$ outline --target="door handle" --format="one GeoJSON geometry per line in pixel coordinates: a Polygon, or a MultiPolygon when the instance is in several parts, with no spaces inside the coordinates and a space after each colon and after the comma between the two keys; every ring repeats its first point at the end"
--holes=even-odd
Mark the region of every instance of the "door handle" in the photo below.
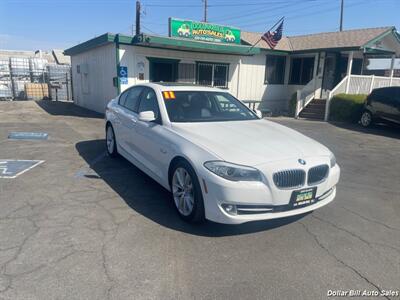
{"type": "Polygon", "coordinates": [[[135,118],[130,118],[130,119],[133,123],[137,123],[137,119],[135,118]]]}

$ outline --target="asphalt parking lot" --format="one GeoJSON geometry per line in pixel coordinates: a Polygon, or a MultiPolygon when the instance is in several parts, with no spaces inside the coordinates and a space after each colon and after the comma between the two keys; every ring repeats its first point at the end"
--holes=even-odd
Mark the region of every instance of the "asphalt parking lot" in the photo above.
{"type": "Polygon", "coordinates": [[[168,192],[122,158],[113,159],[105,155],[102,117],[67,103],[31,102],[0,102],[0,159],[43,160],[41,164],[13,179],[0,178],[0,299],[322,299],[326,298],[328,290],[400,290],[400,276],[400,131],[396,128],[378,127],[363,131],[356,125],[348,126],[318,122],[277,118],[272,120],[296,129],[323,143],[335,153],[342,172],[336,201],[310,214],[288,219],[231,226],[208,222],[202,225],[189,225],[180,220],[175,211],[168,192]],[[49,140],[10,140],[6,137],[12,131],[41,131],[49,134],[49,140]]]}

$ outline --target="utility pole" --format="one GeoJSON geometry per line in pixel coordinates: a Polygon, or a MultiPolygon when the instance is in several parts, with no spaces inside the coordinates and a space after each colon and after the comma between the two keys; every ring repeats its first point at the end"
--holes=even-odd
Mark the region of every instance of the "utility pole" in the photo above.
{"type": "Polygon", "coordinates": [[[141,8],[140,1],[138,0],[136,2],[136,27],[135,25],[136,31],[136,35],[139,35],[140,33],[140,14],[141,8]]]}
{"type": "Polygon", "coordinates": [[[207,22],[207,11],[208,7],[207,0],[203,0],[204,4],[204,22],[207,22]]]}
{"type": "Polygon", "coordinates": [[[340,15],[340,31],[343,31],[343,18],[344,4],[344,0],[341,0],[341,4],[340,15]]]}

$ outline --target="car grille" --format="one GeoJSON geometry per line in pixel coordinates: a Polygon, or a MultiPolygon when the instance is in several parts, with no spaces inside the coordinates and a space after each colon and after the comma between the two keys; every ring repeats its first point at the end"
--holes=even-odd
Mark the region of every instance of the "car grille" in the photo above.
{"type": "Polygon", "coordinates": [[[309,169],[308,174],[308,185],[316,184],[324,181],[327,177],[329,170],[329,166],[327,165],[318,165],[320,166],[313,167],[309,169]]]}
{"type": "Polygon", "coordinates": [[[287,188],[294,188],[303,186],[305,181],[305,173],[303,170],[299,169],[293,169],[291,170],[285,170],[277,172],[273,174],[273,178],[274,182],[277,187],[282,189],[287,188]]]}

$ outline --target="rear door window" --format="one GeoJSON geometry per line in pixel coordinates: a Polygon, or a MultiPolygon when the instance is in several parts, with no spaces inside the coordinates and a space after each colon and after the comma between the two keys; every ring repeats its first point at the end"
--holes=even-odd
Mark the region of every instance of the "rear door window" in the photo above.
{"type": "Polygon", "coordinates": [[[396,92],[396,88],[392,87],[383,89],[384,91],[383,103],[387,105],[393,106],[395,102],[396,96],[397,98],[396,92]]]}
{"type": "Polygon", "coordinates": [[[118,103],[120,104],[118,105],[124,106],[127,96],[129,92],[129,91],[130,90],[126,91],[120,95],[118,103]]]}
{"type": "Polygon", "coordinates": [[[389,98],[390,91],[388,89],[382,88],[378,88],[380,89],[375,89],[372,94],[371,97],[374,102],[382,103],[386,103],[388,98],[389,98]]]}
{"type": "Polygon", "coordinates": [[[372,100],[376,102],[382,102],[382,98],[384,97],[384,93],[382,89],[377,89],[372,92],[372,100]]]}

